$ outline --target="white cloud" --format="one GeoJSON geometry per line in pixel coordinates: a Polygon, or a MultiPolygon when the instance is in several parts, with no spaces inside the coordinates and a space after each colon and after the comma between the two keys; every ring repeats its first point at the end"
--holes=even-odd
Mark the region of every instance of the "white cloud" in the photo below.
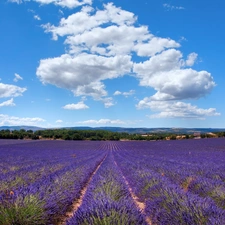
{"type": "MultiPolygon", "coordinates": [[[[77,35],[84,33],[85,31],[89,31],[95,28],[108,23],[115,24],[119,26],[126,24],[126,25],[130,25],[134,23],[136,19],[133,13],[123,10],[120,8],[116,7],[112,3],[104,4],[104,10],[96,10],[95,14],[93,13],[95,9],[89,6],[82,7],[81,11],[73,14],[66,18],[62,18],[60,21],[59,26],[55,26],[48,23],[48,24],[43,25],[45,32],[49,32],[53,34],[53,38],[57,41],[58,36],[77,35]]],[[[146,33],[148,28],[145,28],[146,33]]]]}
{"type": "Polygon", "coordinates": [[[8,1],[13,3],[22,4],[24,2],[21,0],[8,0],[8,1]]]}
{"type": "Polygon", "coordinates": [[[76,95],[89,95],[95,97],[101,95],[106,95],[107,93],[104,89],[104,85],[100,81],[102,80],[116,78],[130,72],[132,65],[130,56],[122,56],[106,57],[88,54],[83,53],[77,56],[73,56],[66,54],[56,58],[41,60],[40,65],[37,70],[37,75],[43,83],[49,83],[61,88],[65,88],[70,90],[76,95]]]}
{"type": "Polygon", "coordinates": [[[174,6],[167,3],[163,4],[163,7],[167,9],[168,10],[184,10],[185,8],[181,6],[174,6]]]}
{"type": "Polygon", "coordinates": [[[214,108],[205,109],[199,108],[196,106],[194,106],[189,103],[180,102],[168,101],[153,101],[152,102],[150,98],[145,98],[139,102],[137,106],[136,104],[137,109],[141,109],[148,108],[152,110],[153,111],[158,111],[160,112],[149,116],[151,118],[182,118],[189,119],[187,118],[198,119],[205,119],[205,117],[212,116],[218,116],[221,114],[215,111],[217,110],[214,108]]]}
{"type": "MultiPolygon", "coordinates": [[[[41,5],[50,4],[54,4],[58,6],[70,8],[70,9],[75,8],[79,6],[85,5],[87,4],[91,5],[92,4],[92,0],[32,0],[34,1],[41,4],[41,5]]],[[[7,1],[15,3],[20,4],[27,1],[31,1],[29,0],[9,0],[7,1]]]]}
{"type": "Polygon", "coordinates": [[[85,96],[89,96],[93,97],[94,100],[103,102],[106,109],[114,105],[113,100],[111,97],[104,97],[107,96],[107,92],[105,89],[105,85],[101,82],[93,82],[87,85],[79,86],[78,86],[76,90],[73,90],[74,95],[77,96],[82,96],[82,98],[85,102],[86,98],[85,96]]]}
{"type": "Polygon", "coordinates": [[[0,98],[7,97],[14,97],[21,96],[23,93],[24,92],[28,89],[24,88],[23,88],[13,85],[0,83],[0,98]]]}
{"type": "Polygon", "coordinates": [[[28,9],[28,13],[29,12],[33,14],[35,14],[35,11],[32,9],[28,9]]]}
{"type": "Polygon", "coordinates": [[[107,27],[96,27],[89,31],[86,31],[81,34],[73,36],[69,36],[66,40],[65,43],[70,45],[71,53],[77,52],[77,49],[83,50],[86,49],[94,54],[99,54],[107,56],[111,56],[128,54],[132,51],[139,51],[139,45],[142,46],[141,44],[135,46],[135,43],[138,39],[139,41],[144,40],[151,36],[147,35],[147,28],[143,26],[141,27],[137,27],[125,25],[112,25],[107,27]],[[74,50],[75,47],[75,52],[74,50]]]}
{"type": "Polygon", "coordinates": [[[90,80],[90,83],[85,85],[80,85],[74,90],[72,90],[75,96],[91,96],[96,100],[100,100],[102,97],[107,95],[107,91],[105,89],[105,85],[101,82],[91,82],[90,80]]]}
{"type": "Polygon", "coordinates": [[[63,120],[59,120],[61,119],[57,120],[56,119],[56,123],[63,123],[63,120]]]}
{"type": "Polygon", "coordinates": [[[122,95],[122,92],[121,92],[117,90],[118,91],[115,91],[113,95],[122,95]]]}
{"type": "Polygon", "coordinates": [[[87,97],[86,96],[82,96],[81,99],[82,101],[86,101],[87,99],[87,97]]]}
{"type": "Polygon", "coordinates": [[[69,53],[62,55],[59,57],[41,60],[37,71],[37,75],[42,82],[56,85],[57,87],[69,89],[77,96],[91,96],[96,100],[101,101],[108,107],[113,105],[112,101],[109,101],[110,98],[106,98],[107,92],[102,81],[109,79],[113,79],[126,74],[130,74],[133,64],[130,53],[133,51],[138,51],[138,47],[134,49],[135,43],[149,40],[154,35],[150,35],[147,26],[134,27],[133,25],[136,21],[134,14],[116,7],[111,3],[104,5],[104,10],[96,10],[89,6],[82,7],[81,11],[73,14],[66,18],[62,18],[58,27],[50,24],[42,25],[46,32],[51,32],[55,41],[60,36],[66,36],[66,43],[69,47],[69,53]]]}
{"type": "Polygon", "coordinates": [[[33,18],[36,20],[40,21],[41,19],[39,15],[35,14],[35,11],[31,9],[28,9],[28,13],[29,12],[33,14],[33,18]]]}
{"type": "MultiPolygon", "coordinates": [[[[150,97],[151,101],[158,101],[196,99],[203,97],[210,93],[215,85],[212,75],[206,71],[197,71],[191,68],[196,61],[198,54],[194,53],[189,54],[186,60],[184,59],[181,51],[177,50],[181,45],[177,41],[167,38],[157,37],[150,33],[147,26],[142,26],[137,24],[137,17],[132,13],[115,6],[111,3],[103,4],[103,9],[95,9],[90,6],[83,6],[80,11],[60,20],[58,25],[49,24],[42,25],[46,33],[51,33],[54,40],[56,40],[60,37],[64,37],[67,47],[67,53],[55,58],[42,59],[36,73],[39,79],[45,84],[51,84],[61,88],[71,90],[75,96],[91,96],[94,100],[101,101],[108,107],[114,105],[113,99],[109,97],[105,86],[104,81],[108,79],[114,79],[126,75],[131,75],[139,79],[141,86],[151,87],[157,92],[150,97]],[[134,56],[139,56],[138,63],[133,63],[134,56]]],[[[118,92],[113,95],[120,95],[128,96],[133,94],[133,92],[118,92]]],[[[168,4],[164,4],[164,8],[177,9],[184,9],[181,7],[176,7],[168,4]]],[[[54,0],[48,0],[50,3],[54,0]]]]}
{"type": "Polygon", "coordinates": [[[14,82],[18,82],[19,80],[23,80],[23,79],[19,74],[15,73],[15,78],[13,80],[14,82]]]}
{"type": "Polygon", "coordinates": [[[52,3],[59,6],[63,7],[72,8],[70,9],[87,4],[92,4],[92,0],[33,0],[44,5],[45,4],[50,4],[52,3]]]}
{"type": "Polygon", "coordinates": [[[193,66],[198,56],[198,54],[196,53],[190,53],[188,56],[188,57],[185,63],[186,66],[191,66],[189,67],[193,66]]]}
{"type": "Polygon", "coordinates": [[[139,56],[153,56],[157,53],[161,52],[166,49],[169,48],[176,48],[180,47],[180,44],[176,42],[175,41],[168,38],[152,37],[154,38],[150,39],[147,43],[138,43],[134,48],[139,56]]]}
{"type": "MultiPolygon", "coordinates": [[[[137,75],[140,80],[140,85],[152,87],[156,90],[156,94],[152,96],[152,100],[166,100],[197,99],[206,95],[209,94],[215,85],[212,75],[206,71],[202,71],[198,72],[190,68],[183,68],[183,64],[182,54],[180,51],[173,49],[168,49],[159,54],[152,57],[148,60],[142,63],[138,63],[134,64],[134,71],[137,75]]],[[[188,57],[192,59],[196,57],[194,54],[188,57]]]]}
{"type": "Polygon", "coordinates": [[[105,98],[98,99],[104,103],[105,108],[108,108],[113,106],[116,104],[113,102],[113,98],[109,97],[105,98]]]}
{"type": "Polygon", "coordinates": [[[34,15],[34,19],[40,21],[41,19],[39,15],[34,15]]]}
{"type": "Polygon", "coordinates": [[[80,102],[79,102],[76,104],[68,104],[62,107],[65,109],[71,110],[75,110],[88,109],[89,107],[82,101],[80,102]]]}
{"type": "Polygon", "coordinates": [[[7,115],[3,114],[0,114],[0,124],[1,126],[8,125],[16,125],[14,126],[21,125],[27,125],[36,126],[45,121],[44,119],[37,117],[32,118],[28,117],[24,117],[24,118],[12,116],[7,115]]]}
{"type": "Polygon", "coordinates": [[[130,96],[135,94],[135,90],[131,90],[128,92],[123,92],[116,90],[118,91],[115,91],[113,95],[117,96],[118,95],[122,95],[126,97],[130,96]]]}
{"type": "Polygon", "coordinates": [[[12,97],[10,100],[5,101],[1,103],[0,102],[0,107],[11,106],[15,106],[15,102],[14,104],[13,99],[12,97]]]}
{"type": "Polygon", "coordinates": [[[64,13],[60,8],[58,12],[60,13],[58,14],[64,15],[64,13]]]}
{"type": "Polygon", "coordinates": [[[105,125],[106,124],[125,124],[125,122],[118,119],[116,120],[105,119],[102,119],[98,120],[89,120],[77,122],[80,124],[93,124],[97,125],[101,124],[105,125]]]}

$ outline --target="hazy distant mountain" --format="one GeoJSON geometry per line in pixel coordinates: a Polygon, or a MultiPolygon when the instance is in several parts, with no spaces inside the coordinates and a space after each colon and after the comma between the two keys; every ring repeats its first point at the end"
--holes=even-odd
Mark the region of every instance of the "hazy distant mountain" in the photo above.
{"type": "Polygon", "coordinates": [[[2,129],[7,130],[5,129],[14,130],[21,130],[19,129],[31,130],[35,131],[38,130],[42,130],[46,128],[44,128],[33,126],[27,126],[23,125],[25,126],[0,126],[0,130],[4,130],[2,129]]]}
{"type": "MultiPolygon", "coordinates": [[[[179,134],[194,133],[198,132],[202,133],[215,132],[225,131],[225,127],[224,129],[220,128],[133,128],[113,127],[62,127],[60,128],[52,128],[55,129],[63,129],[82,130],[105,130],[115,132],[119,132],[136,133],[140,134],[151,133],[175,133],[179,134]]],[[[6,129],[13,130],[18,130],[22,129],[29,130],[33,130],[33,131],[46,129],[48,128],[44,128],[33,126],[0,126],[0,130],[6,129]]]]}
{"type": "Polygon", "coordinates": [[[184,133],[182,134],[190,133],[194,133],[198,132],[202,133],[215,132],[225,131],[225,127],[224,129],[220,128],[221,129],[213,128],[132,128],[114,127],[75,127],[71,127],[67,129],[82,130],[106,130],[116,132],[139,133],[137,134],[154,133],[175,133],[179,134],[184,133]]]}

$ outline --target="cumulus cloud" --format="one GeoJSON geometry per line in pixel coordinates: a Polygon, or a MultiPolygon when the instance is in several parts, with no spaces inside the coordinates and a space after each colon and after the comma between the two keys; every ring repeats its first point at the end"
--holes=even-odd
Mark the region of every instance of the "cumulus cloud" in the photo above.
{"type": "Polygon", "coordinates": [[[92,0],[34,0],[37,2],[43,4],[48,4],[52,3],[59,6],[63,7],[72,8],[70,9],[87,4],[92,4],[92,0]]]}
{"type": "Polygon", "coordinates": [[[107,95],[107,91],[105,90],[105,86],[102,82],[98,82],[98,81],[96,82],[92,82],[89,84],[80,85],[74,90],[72,90],[75,96],[91,96],[96,100],[100,100],[102,97],[107,95]]]}
{"type": "MultiPolygon", "coordinates": [[[[125,24],[123,25],[113,25],[106,27],[96,27],[89,31],[86,31],[81,34],[74,36],[69,36],[65,43],[70,45],[70,52],[72,53],[86,49],[94,54],[99,54],[107,56],[111,56],[128,54],[132,51],[139,51],[139,46],[135,47],[135,42],[138,40],[144,40],[148,38],[147,32],[147,28],[143,26],[140,27],[129,26],[125,24]]],[[[138,45],[142,46],[141,44],[138,45]]]]}
{"type": "MultiPolygon", "coordinates": [[[[168,49],[159,54],[152,57],[148,60],[143,62],[134,64],[134,71],[137,75],[140,80],[140,86],[148,86],[153,88],[156,90],[156,94],[151,97],[152,100],[170,100],[193,99],[197,99],[206,95],[209,94],[215,85],[212,75],[206,71],[202,71],[198,72],[190,68],[183,68],[183,63],[182,54],[180,51],[173,49],[168,49]]],[[[188,62],[190,65],[197,56],[194,54],[189,55],[188,62]]]]}
{"type": "Polygon", "coordinates": [[[105,98],[98,99],[104,103],[105,108],[108,108],[115,105],[115,104],[113,100],[113,98],[109,97],[105,98]]]}
{"type": "Polygon", "coordinates": [[[153,56],[157,53],[159,53],[168,48],[176,48],[180,47],[180,44],[176,42],[175,41],[168,38],[152,37],[154,38],[150,39],[147,43],[138,43],[134,48],[137,52],[138,56],[153,56]]]}
{"type": "Polygon", "coordinates": [[[11,106],[15,106],[15,104],[13,98],[12,98],[9,100],[5,101],[1,103],[0,102],[0,107],[11,106]]]}
{"type": "Polygon", "coordinates": [[[79,102],[75,104],[68,104],[62,107],[65,109],[71,110],[75,110],[88,109],[89,107],[82,101],[80,102],[79,102]]]}
{"type": "Polygon", "coordinates": [[[121,92],[117,90],[118,91],[115,91],[113,95],[121,95],[123,93],[121,92]]]}
{"type": "Polygon", "coordinates": [[[61,119],[57,120],[56,119],[56,123],[63,123],[63,120],[59,120],[61,119]]]}
{"type": "Polygon", "coordinates": [[[8,84],[0,83],[0,98],[7,97],[14,97],[21,96],[23,93],[24,92],[28,89],[24,88],[22,88],[17,86],[8,84]]]}
{"type": "Polygon", "coordinates": [[[71,90],[77,95],[89,95],[94,97],[97,95],[106,95],[107,92],[104,89],[104,85],[100,81],[102,80],[116,78],[130,72],[132,65],[130,56],[122,56],[106,57],[95,55],[83,53],[78,56],[72,56],[68,54],[65,54],[60,57],[49,59],[41,60],[40,65],[37,70],[37,75],[43,83],[49,83],[57,86],[61,88],[65,88],[71,90]]]}
{"type": "Polygon", "coordinates": [[[135,94],[135,90],[131,90],[127,92],[123,92],[116,90],[118,91],[115,91],[113,95],[117,96],[118,95],[122,95],[126,97],[130,96],[135,94]]]}
{"type": "MultiPolygon", "coordinates": [[[[72,9],[72,8],[76,8],[76,7],[88,4],[90,5],[92,4],[92,0],[32,0],[34,1],[41,4],[42,5],[49,4],[53,4],[57,6],[66,7],[72,9]]],[[[29,0],[9,0],[7,1],[15,3],[20,4],[27,1],[31,1],[29,0]]]]}
{"type": "Polygon", "coordinates": [[[40,21],[41,19],[39,15],[34,15],[34,19],[40,21]]]}
{"type": "MultiPolygon", "coordinates": [[[[100,100],[104,97],[108,94],[103,83],[104,80],[116,78],[132,72],[133,64],[131,54],[133,52],[141,56],[150,56],[169,48],[181,46],[173,40],[164,38],[159,38],[149,33],[147,26],[135,26],[136,18],[134,14],[115,6],[111,3],[103,4],[103,10],[96,10],[89,6],[82,7],[81,11],[73,14],[66,18],[62,18],[58,26],[47,24],[43,25],[45,32],[49,32],[53,34],[53,39],[57,40],[59,36],[66,36],[65,42],[69,47],[69,52],[59,57],[46,59],[41,60],[36,74],[43,83],[47,83],[71,90],[76,96],[80,96],[84,95],[91,96],[96,100],[100,100]]],[[[107,107],[112,105],[112,103],[105,105],[107,107]]],[[[123,93],[127,96],[132,93],[123,93]]],[[[106,101],[104,98],[102,102],[106,101]]]]}
{"type": "Polygon", "coordinates": [[[21,0],[8,0],[8,1],[13,3],[22,4],[24,2],[21,0]]]}
{"type": "Polygon", "coordinates": [[[104,124],[102,125],[111,124],[125,124],[125,122],[118,119],[117,120],[105,119],[102,119],[98,120],[91,120],[81,121],[77,123],[84,124],[97,124],[95,125],[104,124]]]}
{"type": "Polygon", "coordinates": [[[107,96],[107,92],[105,89],[105,85],[101,82],[92,82],[92,83],[85,85],[76,87],[78,88],[74,90],[71,91],[73,92],[75,96],[82,96],[82,99],[85,100],[86,100],[86,97],[84,96],[89,96],[93,97],[94,100],[103,102],[103,103],[106,109],[114,105],[113,99],[110,97],[105,97],[107,96]]]}
{"type": "MultiPolygon", "coordinates": [[[[92,7],[88,6],[84,6],[80,11],[60,20],[59,26],[51,25],[50,23],[43,25],[45,32],[49,32],[53,34],[53,39],[57,40],[58,36],[75,36],[84,33],[93,29],[109,23],[120,26],[123,25],[129,25],[133,24],[136,20],[136,18],[134,14],[130,12],[123,10],[118,7],[116,7],[112,3],[104,4],[104,10],[96,10],[92,7]]],[[[146,26],[143,32],[148,33],[146,26]]]]}
{"type": "Polygon", "coordinates": [[[188,56],[188,57],[185,63],[186,66],[193,66],[198,56],[198,54],[196,53],[190,53],[188,56]]]}
{"type": "Polygon", "coordinates": [[[13,80],[14,82],[18,82],[19,80],[23,80],[23,79],[19,74],[15,73],[15,78],[13,80]]]}
{"type": "MultiPolygon", "coordinates": [[[[40,63],[36,73],[41,82],[45,84],[51,84],[61,88],[71,90],[75,96],[90,96],[95,100],[102,101],[106,108],[115,104],[112,98],[108,97],[107,88],[104,84],[104,80],[113,79],[126,75],[131,75],[135,77],[139,80],[141,86],[150,87],[155,90],[155,94],[149,97],[151,101],[164,101],[193,99],[197,99],[206,96],[215,87],[215,83],[211,74],[206,71],[197,71],[191,68],[197,60],[198,54],[193,52],[189,54],[186,59],[178,49],[181,45],[176,41],[169,38],[157,37],[149,32],[148,27],[137,24],[137,17],[132,13],[115,6],[113,3],[103,4],[103,9],[96,9],[88,5],[83,6],[79,12],[74,13],[66,18],[61,18],[58,25],[47,23],[42,26],[46,33],[51,33],[53,40],[58,40],[59,37],[65,37],[65,44],[68,48],[66,53],[58,57],[40,60],[40,63]],[[134,56],[138,57],[138,62],[134,62],[134,56]]],[[[128,96],[134,94],[131,92],[122,92],[118,91],[113,94],[128,96]]],[[[164,7],[169,9],[184,9],[181,7],[176,7],[164,3],[164,7]]],[[[38,0],[39,2],[47,0],[38,0]]],[[[48,0],[50,2],[54,0],[48,0]]]]}
{"type": "Polygon", "coordinates": [[[181,6],[177,6],[171,5],[167,3],[163,4],[163,7],[168,10],[184,10],[185,8],[181,6]]]}
{"type": "Polygon", "coordinates": [[[158,111],[160,112],[149,116],[151,118],[185,118],[204,119],[209,116],[218,116],[221,114],[215,111],[217,110],[214,108],[205,109],[199,108],[196,106],[189,104],[191,103],[180,102],[170,101],[172,102],[164,101],[153,101],[152,102],[150,98],[145,98],[142,100],[136,105],[137,109],[141,109],[148,108],[152,110],[153,111],[158,111]]]}
{"type": "Polygon", "coordinates": [[[20,125],[27,125],[36,126],[45,121],[44,119],[37,117],[32,118],[28,117],[19,117],[11,116],[3,114],[0,114],[0,125],[2,126],[7,125],[11,125],[15,126],[20,125]]]}

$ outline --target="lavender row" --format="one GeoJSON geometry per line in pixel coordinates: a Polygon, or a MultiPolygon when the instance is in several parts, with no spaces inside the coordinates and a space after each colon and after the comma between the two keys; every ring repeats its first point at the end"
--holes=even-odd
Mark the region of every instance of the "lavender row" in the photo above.
{"type": "Polygon", "coordinates": [[[67,221],[67,225],[76,225],[80,224],[87,225],[96,225],[115,224],[119,225],[130,224],[146,224],[144,217],[136,206],[133,200],[126,184],[117,166],[115,165],[113,156],[110,150],[108,157],[104,161],[99,169],[93,177],[92,181],[90,183],[84,196],[82,204],[74,214],[72,218],[67,221]]]}

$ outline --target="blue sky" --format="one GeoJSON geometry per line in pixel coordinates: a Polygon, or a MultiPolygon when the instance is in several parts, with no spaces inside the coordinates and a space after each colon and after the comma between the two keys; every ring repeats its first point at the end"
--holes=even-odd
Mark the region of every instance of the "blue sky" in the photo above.
{"type": "Polygon", "coordinates": [[[83,126],[160,127],[203,127],[225,128],[224,83],[225,59],[224,55],[225,49],[225,2],[218,0],[211,1],[177,0],[125,0],[121,1],[91,0],[1,0],[0,5],[0,28],[1,32],[0,41],[0,126],[7,125],[32,125],[44,127],[83,126]]]}

